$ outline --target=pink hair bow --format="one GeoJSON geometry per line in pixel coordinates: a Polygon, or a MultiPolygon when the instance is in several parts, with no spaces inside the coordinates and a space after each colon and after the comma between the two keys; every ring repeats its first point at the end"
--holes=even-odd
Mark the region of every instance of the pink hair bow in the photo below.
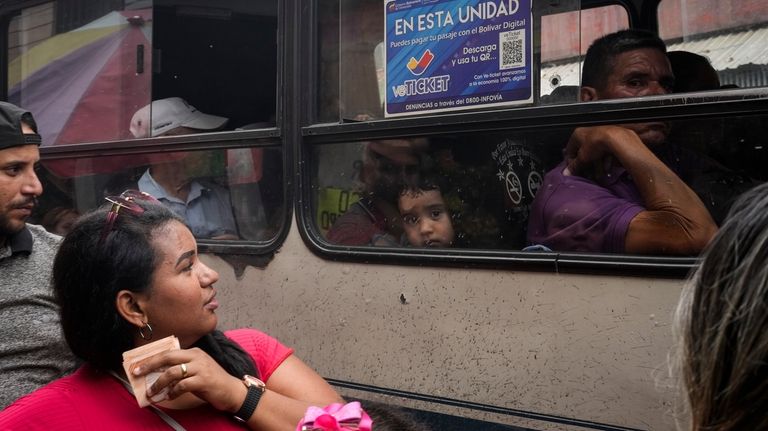
{"type": "Polygon", "coordinates": [[[355,401],[346,404],[336,403],[327,406],[323,408],[312,406],[308,408],[303,419],[298,424],[296,431],[371,431],[372,424],[372,420],[362,408],[359,402],[355,401]]]}

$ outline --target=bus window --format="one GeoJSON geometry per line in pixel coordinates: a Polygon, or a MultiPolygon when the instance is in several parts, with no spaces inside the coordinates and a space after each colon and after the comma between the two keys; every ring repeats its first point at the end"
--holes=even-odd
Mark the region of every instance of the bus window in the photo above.
{"type": "Polygon", "coordinates": [[[613,5],[581,10],[575,5],[576,11],[560,12],[543,15],[541,21],[541,53],[540,92],[542,104],[571,103],[578,102],[578,90],[581,74],[581,59],[592,41],[604,35],[629,27],[628,15],[624,7],[613,5]]]}
{"type": "Polygon", "coordinates": [[[26,9],[12,19],[8,29],[8,100],[33,112],[40,127],[44,145],[54,145],[123,139],[131,137],[127,128],[134,111],[151,101],[152,43],[152,11],[150,7],[114,9],[105,6],[107,2],[90,2],[89,7],[83,7],[77,19],[67,14],[67,9],[57,7],[57,2],[49,2],[26,9]]]}
{"type": "MultiPolygon", "coordinates": [[[[46,191],[41,200],[41,211],[57,208],[71,208],[79,214],[102,203],[103,197],[129,187],[147,190],[185,215],[196,236],[201,239],[253,241],[258,244],[273,241],[285,226],[286,206],[284,201],[283,156],[277,126],[278,37],[277,26],[278,0],[263,2],[227,0],[211,5],[197,5],[172,0],[109,2],[90,0],[59,0],[21,9],[11,16],[7,30],[7,99],[33,112],[44,142],[41,146],[46,191]],[[213,137],[212,132],[226,132],[227,136],[213,137]],[[188,146],[191,134],[196,145],[188,146]],[[93,154],[113,154],[96,158],[93,154]]],[[[74,212],[54,210],[66,218],[74,212]]]]}
{"type": "Polygon", "coordinates": [[[203,112],[224,116],[230,119],[228,125],[230,129],[258,123],[274,126],[276,122],[277,72],[277,0],[255,2],[246,0],[227,0],[194,5],[184,1],[156,0],[153,8],[155,24],[154,50],[159,55],[152,83],[153,100],[171,97],[182,97],[203,112]]]}
{"type": "Polygon", "coordinates": [[[522,133],[450,136],[372,141],[317,146],[314,154],[317,174],[318,194],[315,202],[318,228],[330,243],[349,246],[354,245],[408,247],[449,247],[487,249],[521,250],[526,246],[525,233],[527,228],[529,208],[547,167],[556,164],[560,149],[570,133],[569,128],[546,133],[526,134],[522,133]],[[454,232],[450,238],[440,240],[430,232],[409,235],[417,224],[440,218],[454,232]]]}
{"type": "MultiPolygon", "coordinates": [[[[441,247],[516,251],[549,249],[560,252],[578,252],[625,253],[597,240],[586,243],[579,236],[569,237],[582,221],[578,217],[567,224],[567,214],[602,212],[595,201],[580,200],[564,203],[557,218],[562,230],[543,236],[530,230],[542,228],[541,222],[530,217],[543,216],[532,208],[535,195],[553,184],[554,173],[564,168],[562,151],[574,129],[563,128],[529,133],[488,133],[370,141],[317,146],[313,153],[316,190],[315,202],[316,226],[330,244],[349,246],[367,246],[408,248],[441,247]],[[453,233],[441,238],[440,231],[447,226],[453,233]]],[[[760,136],[763,129],[761,116],[672,121],[667,124],[671,132],[667,142],[654,150],[655,156],[666,163],[696,194],[714,220],[720,224],[736,196],[767,179],[761,166],[768,161],[760,136]]],[[[659,248],[654,254],[663,255],[669,253],[659,248]]]]}
{"type": "Polygon", "coordinates": [[[274,239],[282,226],[285,208],[281,184],[282,174],[281,151],[275,148],[231,148],[205,150],[84,157],[73,160],[64,159],[44,161],[40,176],[44,186],[44,193],[33,222],[43,223],[46,216],[55,218],[44,223],[54,227],[59,221],[58,217],[65,217],[73,213],[83,213],[104,203],[104,197],[117,195],[130,188],[150,193],[183,217],[197,239],[268,241],[274,239]],[[51,211],[58,214],[48,216],[51,211]],[[94,174],[96,165],[99,173],[94,174]]]}
{"type": "Polygon", "coordinates": [[[114,2],[89,1],[73,2],[50,2],[24,9],[12,19],[8,31],[8,100],[32,111],[41,127],[44,146],[133,139],[128,127],[135,112],[155,100],[179,97],[203,112],[214,114],[228,119],[227,130],[256,123],[274,126],[276,122],[277,64],[277,1],[257,2],[230,0],[217,2],[215,6],[189,6],[185,2],[163,1],[146,1],[114,2]]]}
{"type": "MultiPolygon", "coordinates": [[[[318,108],[318,121],[363,121],[383,118],[387,92],[392,90],[392,81],[387,82],[387,62],[396,62],[396,56],[390,59],[393,43],[409,43],[415,41],[432,50],[442,49],[432,42],[419,42],[419,37],[436,36],[440,31],[421,32],[410,40],[391,42],[389,49],[384,41],[385,17],[383,5],[378,1],[355,1],[339,0],[337,10],[332,7],[324,8],[319,12],[321,23],[319,34],[321,40],[319,65],[320,81],[318,108]],[[335,27],[340,30],[331,31],[335,27]]],[[[628,27],[629,19],[625,8],[616,5],[580,10],[580,1],[568,1],[555,4],[537,4],[528,19],[534,34],[540,34],[539,45],[532,45],[534,67],[539,73],[537,93],[543,104],[577,102],[575,87],[579,85],[580,67],[579,61],[590,41],[604,34],[628,27]]],[[[487,41],[476,35],[460,38],[463,49],[456,50],[452,55],[459,62],[458,56],[481,49],[473,46],[487,41]]],[[[503,78],[478,66],[477,71],[489,75],[468,85],[492,85],[503,78]]],[[[453,13],[451,22],[459,19],[460,9],[450,2],[444,2],[435,10],[453,13]]],[[[514,21],[500,20],[498,24],[476,25],[479,35],[496,25],[502,26],[514,21]]],[[[436,24],[434,14],[424,25],[432,29],[436,24]]],[[[443,112],[447,110],[436,107],[419,113],[443,112]]],[[[451,75],[451,85],[458,85],[458,75],[451,75]]],[[[438,66],[443,70],[455,68],[456,64],[438,66]]],[[[496,61],[496,54],[489,54],[487,62],[496,61]]],[[[434,65],[439,65],[442,60],[437,58],[434,65]]]]}
{"type": "Polygon", "coordinates": [[[669,51],[680,51],[699,55],[715,69],[720,85],[726,88],[768,87],[768,56],[764,49],[764,42],[768,34],[768,5],[764,2],[753,2],[748,5],[736,0],[730,0],[714,3],[703,0],[665,0],[660,3],[658,11],[659,35],[667,42],[669,51]]]}
{"type": "MultiPolygon", "coordinates": [[[[735,11],[737,18],[713,24],[701,16],[684,13],[704,1],[674,2],[661,1],[658,26],[670,53],[668,59],[660,49],[649,62],[664,65],[657,87],[646,90],[640,87],[600,88],[581,83],[581,59],[595,40],[648,18],[618,5],[587,5],[582,2],[563,2],[531,10],[535,32],[539,36],[534,58],[540,62],[539,105],[571,103],[574,109],[551,114],[535,104],[515,106],[522,111],[529,109],[552,117],[515,122],[525,130],[477,131],[458,114],[438,120],[438,116],[426,117],[401,138],[365,139],[364,133],[350,143],[329,136],[331,143],[313,144],[313,216],[316,228],[330,245],[418,248],[419,238],[408,233],[421,223],[426,231],[433,228],[443,212],[451,217],[453,238],[420,242],[428,246],[450,243],[453,248],[657,255],[696,255],[723,219],[735,195],[765,180],[754,160],[764,160],[762,147],[755,135],[739,128],[750,123],[749,130],[762,130],[758,116],[723,116],[722,112],[665,119],[665,114],[638,120],[616,98],[648,99],[689,91],[720,90],[720,85],[705,81],[701,69],[688,74],[690,59],[679,54],[715,30],[725,33],[762,22],[762,18],[735,11]],[[629,128],[627,137],[651,149],[646,153],[661,170],[672,169],[676,202],[683,206],[673,213],[680,218],[690,216],[690,246],[671,247],[651,234],[627,226],[630,221],[644,227],[643,218],[664,209],[652,205],[644,187],[636,181],[642,173],[629,174],[616,157],[599,170],[575,174],[567,169],[562,153],[570,139],[588,133],[611,133],[629,128]],[[616,188],[626,181],[624,206],[597,206],[598,196],[578,194],[583,190],[565,179],[572,176],[600,185],[594,192],[622,194],[601,184],[603,173],[616,188]],[[614,112],[594,124],[586,115],[570,125],[561,123],[560,114],[575,115],[608,106],[614,112]],[[442,135],[439,126],[429,129],[432,134],[421,135],[419,128],[437,121],[456,132],[442,135]],[[567,182],[574,191],[550,196],[550,189],[563,187],[567,182]],[[700,20],[696,25],[685,25],[684,19],[700,20]],[[612,237],[611,243],[601,243],[601,237],[612,237]],[[562,172],[563,181],[555,182],[557,172],[562,172]],[[419,206],[438,210],[418,212],[419,206]],[[622,212],[624,219],[607,215],[622,212]],[[673,74],[680,77],[676,87],[673,74]]],[[[430,44],[431,32],[418,39],[422,25],[429,30],[453,11],[451,2],[441,2],[439,7],[428,10],[395,1],[388,2],[383,13],[377,4],[339,1],[339,14],[321,14],[320,36],[333,34],[327,27],[339,26],[338,58],[320,51],[321,103],[335,103],[321,96],[330,94],[332,62],[338,62],[339,80],[336,106],[342,123],[384,118],[382,92],[439,91],[443,84],[412,77],[414,87],[396,88],[381,84],[382,55],[390,56],[392,45],[430,44]],[[414,31],[414,39],[381,44],[383,29],[393,33],[414,31]],[[399,28],[384,27],[385,15],[402,10],[399,28]]],[[[470,32],[453,43],[474,52],[478,39],[470,32]]],[[[455,37],[447,31],[435,33],[435,38],[455,37]]],[[[414,60],[412,74],[416,76],[421,63],[414,60]]],[[[712,63],[722,81],[724,76],[713,59],[712,63]]],[[[341,123],[339,129],[363,129],[341,123]]],[[[758,57],[752,68],[768,62],[758,57]]],[[[735,57],[735,41],[728,51],[735,57]]],[[[738,44],[749,49],[749,39],[738,44]]],[[[722,101],[723,92],[711,100],[722,101]]],[[[491,31],[492,25],[478,29],[491,31]]]]}

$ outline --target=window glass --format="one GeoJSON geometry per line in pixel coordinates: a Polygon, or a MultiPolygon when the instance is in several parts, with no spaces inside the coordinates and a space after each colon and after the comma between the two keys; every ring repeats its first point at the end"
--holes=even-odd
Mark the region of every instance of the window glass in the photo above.
{"type": "MultiPolygon", "coordinates": [[[[497,6],[510,5],[533,8],[528,16],[502,17],[483,21],[477,17],[474,25],[465,24],[469,34],[461,35],[463,26],[455,23],[468,16],[457,2],[446,0],[437,3],[401,2],[418,5],[410,15],[404,15],[402,33],[415,35],[413,39],[397,36],[396,23],[385,24],[385,5],[379,0],[338,0],[319,10],[319,42],[317,120],[321,122],[341,122],[385,118],[385,101],[393,104],[394,96],[387,99],[388,93],[412,95],[421,92],[439,93],[444,87],[467,85],[464,95],[485,97],[477,108],[497,107],[498,93],[511,90],[500,83],[511,82],[521,69],[517,64],[509,70],[502,59],[515,57],[532,62],[528,91],[532,101],[523,104],[575,102],[580,72],[580,57],[594,38],[628,26],[627,10],[615,5],[580,11],[581,1],[544,2],[510,1],[493,2],[497,6]],[[522,19],[531,30],[531,45],[507,43],[513,32],[504,30],[518,24],[522,19]],[[417,66],[398,75],[400,69],[387,66],[387,62],[398,65],[413,56],[415,66],[418,55],[427,69],[421,70],[417,66]],[[395,52],[400,43],[412,46],[411,51],[395,52]],[[439,38],[450,38],[453,42],[449,47],[441,46],[439,38]],[[434,36],[437,41],[418,42],[418,37],[434,36]],[[395,77],[403,76],[403,86],[397,85],[400,81],[388,78],[388,72],[395,77]],[[444,23],[449,12],[454,26],[444,23]],[[432,62],[425,50],[436,51],[432,62]],[[447,76],[446,80],[433,82],[428,80],[447,76]],[[419,91],[420,78],[428,79],[419,91]],[[422,24],[432,30],[417,31],[422,24]],[[463,66],[458,62],[467,62],[478,66],[463,66]],[[385,30],[388,26],[389,31],[385,45],[385,30]],[[419,24],[419,16],[428,17],[419,24]],[[489,53],[481,52],[486,46],[489,53]],[[489,90],[475,89],[486,86],[489,90]]],[[[424,99],[401,109],[416,109],[415,114],[440,112],[460,107],[438,97],[419,94],[424,99]]],[[[397,109],[388,109],[389,115],[398,115],[397,109]]],[[[465,103],[473,103],[469,96],[465,103]]]]}
{"type": "Polygon", "coordinates": [[[719,0],[664,0],[658,5],[659,35],[666,41],[669,51],[677,51],[679,68],[676,72],[684,91],[714,90],[719,85],[728,88],[738,87],[743,88],[768,86],[768,53],[765,49],[765,41],[768,36],[768,3],[759,1],[719,0]],[[716,71],[716,76],[705,81],[699,77],[711,75],[711,67],[716,71]]]}
{"type": "Polygon", "coordinates": [[[45,189],[32,222],[41,224],[51,231],[60,233],[72,218],[104,203],[104,196],[118,195],[127,189],[136,189],[150,193],[183,217],[196,237],[202,239],[230,239],[265,241],[275,238],[283,223],[285,205],[282,187],[282,168],[281,151],[276,148],[232,148],[200,151],[184,151],[52,160],[43,161],[39,175],[45,189]]]}
{"type": "MultiPolygon", "coordinates": [[[[626,10],[620,6],[614,5],[582,10],[578,10],[579,5],[575,3],[576,10],[554,13],[542,16],[541,25],[541,53],[540,92],[542,104],[571,103],[578,101],[578,89],[581,79],[581,60],[592,41],[606,34],[628,28],[629,24],[626,10]]],[[[561,6],[557,9],[552,9],[553,13],[567,8],[561,6]]]]}
{"type": "MultiPolygon", "coordinates": [[[[599,252],[626,253],[624,236],[631,218],[620,212],[626,211],[632,215],[651,205],[629,172],[616,165],[606,167],[603,173],[585,171],[564,175],[563,150],[574,130],[563,128],[513,133],[471,134],[322,145],[314,148],[314,211],[317,227],[329,243],[348,246],[429,247],[455,247],[506,250],[552,250],[566,252],[599,252]]],[[[739,117],[724,119],[714,118],[663,123],[669,132],[667,141],[653,148],[653,156],[669,166],[677,178],[695,193],[691,208],[700,206],[718,224],[722,221],[732,201],[738,194],[767,179],[763,166],[768,160],[761,138],[765,132],[766,117],[739,117]]],[[[659,248],[643,254],[696,254],[659,248]]],[[[605,131],[607,127],[580,130],[605,131]]]]}
{"type": "Polygon", "coordinates": [[[175,130],[175,134],[228,130],[255,124],[268,128],[276,123],[277,44],[277,1],[257,2],[230,0],[209,4],[169,1],[130,1],[62,0],[24,9],[9,24],[8,100],[32,111],[41,127],[44,146],[161,136],[178,127],[186,127],[186,131],[175,130]],[[182,98],[183,105],[146,108],[141,118],[135,114],[155,100],[182,98]],[[222,118],[204,117],[202,113],[222,118]]]}
{"type": "Polygon", "coordinates": [[[11,21],[9,29],[8,64],[8,100],[32,111],[39,123],[44,145],[53,145],[119,139],[131,137],[127,126],[134,112],[151,100],[152,42],[153,24],[151,3],[126,2],[126,8],[111,9],[101,2],[80,2],[76,17],[66,6],[51,2],[25,9],[11,21]]]}

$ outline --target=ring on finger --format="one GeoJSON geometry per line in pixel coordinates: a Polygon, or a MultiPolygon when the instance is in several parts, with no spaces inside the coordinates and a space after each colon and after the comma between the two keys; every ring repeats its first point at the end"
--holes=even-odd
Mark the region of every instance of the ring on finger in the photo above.
{"type": "Polygon", "coordinates": [[[181,363],[180,366],[182,374],[182,378],[184,378],[186,377],[188,373],[187,364],[185,363],[181,363]]]}

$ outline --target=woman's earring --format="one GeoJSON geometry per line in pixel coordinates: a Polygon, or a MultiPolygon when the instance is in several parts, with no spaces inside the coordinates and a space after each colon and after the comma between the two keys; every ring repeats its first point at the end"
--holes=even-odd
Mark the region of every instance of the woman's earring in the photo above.
{"type": "Polygon", "coordinates": [[[149,323],[147,323],[149,322],[145,323],[145,326],[148,330],[148,334],[145,335],[144,331],[144,327],[140,327],[139,329],[139,333],[142,339],[146,340],[150,340],[152,338],[153,330],[149,323]]]}

